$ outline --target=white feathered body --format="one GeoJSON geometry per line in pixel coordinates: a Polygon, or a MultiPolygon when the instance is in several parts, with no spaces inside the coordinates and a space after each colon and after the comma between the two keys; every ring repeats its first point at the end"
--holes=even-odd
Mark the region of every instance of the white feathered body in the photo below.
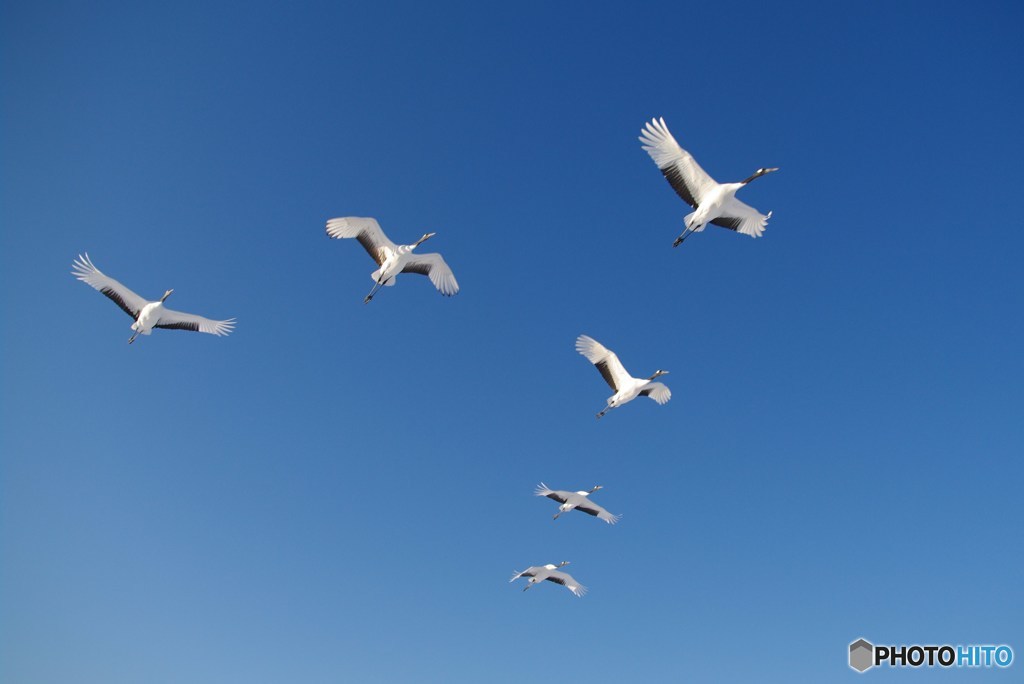
{"type": "Polygon", "coordinates": [[[687,215],[684,219],[686,227],[697,232],[702,232],[708,223],[726,213],[735,199],[735,193],[745,185],[741,183],[718,184],[709,189],[704,196],[701,203],[695,211],[687,215]]]}
{"type": "Polygon", "coordinates": [[[162,301],[155,301],[147,304],[143,307],[137,320],[130,326],[132,330],[144,335],[151,335],[154,327],[159,323],[161,316],[165,309],[162,301]]]}
{"type": "Polygon", "coordinates": [[[639,396],[641,392],[647,389],[655,390],[666,386],[660,382],[655,382],[645,379],[631,378],[623,381],[623,387],[613,395],[607,399],[607,405],[611,408],[615,408],[631,401],[639,396]]]}
{"type": "Polygon", "coordinates": [[[407,245],[399,245],[393,249],[385,244],[381,249],[385,256],[384,260],[380,267],[370,275],[371,279],[386,286],[394,286],[396,281],[395,278],[401,272],[413,253],[414,247],[407,245]]]}
{"type": "Polygon", "coordinates": [[[582,498],[571,497],[567,498],[567,501],[559,506],[560,511],[566,512],[574,509],[583,503],[582,497],[583,498],[589,497],[590,492],[582,491],[578,491],[573,493],[582,498]]]}
{"type": "Polygon", "coordinates": [[[551,564],[546,564],[543,566],[535,566],[529,569],[536,572],[537,574],[527,579],[528,583],[533,584],[546,580],[552,573],[552,571],[556,571],[558,566],[551,564]]]}

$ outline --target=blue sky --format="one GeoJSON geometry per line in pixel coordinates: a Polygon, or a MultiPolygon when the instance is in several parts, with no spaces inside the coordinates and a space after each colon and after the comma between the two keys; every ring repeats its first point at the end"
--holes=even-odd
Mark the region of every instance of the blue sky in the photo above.
{"type": "MultiPolygon", "coordinates": [[[[585,676],[591,681],[856,681],[846,662],[846,645],[860,636],[877,643],[1008,643],[1024,658],[1022,515],[1024,400],[1021,186],[1022,10],[1018,3],[900,3],[874,7],[747,3],[600,7],[593,4],[191,3],[5,3],[0,10],[0,173],[3,293],[0,518],[0,680],[14,682],[179,682],[498,681],[585,676]],[[673,251],[685,208],[635,139],[650,117],[663,115],[678,141],[719,181],[741,180],[762,165],[782,170],[744,189],[741,198],[774,217],[760,241],[712,228],[673,251]],[[324,237],[326,218],[374,215],[398,243],[432,230],[463,291],[445,300],[422,278],[408,277],[364,307],[372,264],[358,244],[324,237]],[[163,330],[128,347],[130,318],[69,274],[72,258],[86,250],[102,270],[150,299],[173,287],[172,308],[239,321],[230,338],[163,330]],[[643,399],[594,421],[610,391],[572,343],[583,332],[613,348],[636,376],[665,367],[674,399],[663,408],[643,399]],[[569,490],[605,485],[597,500],[624,519],[614,528],[577,513],[552,522],[554,503],[531,496],[538,481],[569,490]],[[507,581],[515,569],[562,560],[590,592],[582,601],[552,584],[524,594],[507,581]]],[[[955,680],[1009,681],[1014,672],[956,672],[955,680]]]]}

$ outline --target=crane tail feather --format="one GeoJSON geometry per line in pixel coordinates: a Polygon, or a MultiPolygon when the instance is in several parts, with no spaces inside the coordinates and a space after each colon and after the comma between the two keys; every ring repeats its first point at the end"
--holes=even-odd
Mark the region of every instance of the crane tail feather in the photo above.
{"type": "MultiPolygon", "coordinates": [[[[396,283],[396,278],[393,276],[383,283],[382,282],[382,286],[394,286],[396,283]]],[[[380,277],[382,272],[380,268],[371,274],[371,278],[375,283],[380,277]]]]}

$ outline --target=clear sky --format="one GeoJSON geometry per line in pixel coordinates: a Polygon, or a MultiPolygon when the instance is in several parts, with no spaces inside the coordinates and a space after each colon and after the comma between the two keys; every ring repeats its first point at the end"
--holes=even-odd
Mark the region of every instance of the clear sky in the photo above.
{"type": "MultiPolygon", "coordinates": [[[[2,224],[2,424],[0,428],[0,680],[13,683],[517,681],[858,681],[846,663],[847,644],[861,636],[876,643],[1009,643],[1024,660],[1024,362],[1021,192],[1024,16],[1021,3],[651,3],[482,3],[58,2],[13,0],[0,5],[0,220],[2,224]],[[716,180],[740,181],[762,165],[782,167],[739,195],[773,217],[763,240],[712,228],[672,250],[687,211],[636,140],[643,122],[659,115],[716,180]],[[450,300],[413,275],[363,305],[374,265],[356,242],[327,239],[326,218],[373,215],[398,243],[437,231],[426,248],[444,253],[463,289],[450,300]],[[69,274],[73,257],[86,250],[100,269],[150,299],[173,287],[172,308],[239,322],[229,338],[160,330],[128,347],[130,318],[69,274]],[[611,347],[636,376],[667,368],[673,400],[662,408],[643,398],[594,420],[610,391],[572,343],[583,332],[611,347]],[[614,528],[579,513],[551,521],[555,503],[531,496],[539,481],[564,490],[605,486],[595,499],[624,518],[614,528]],[[525,594],[508,580],[516,569],[563,560],[590,592],[582,600],[550,582],[525,594]]],[[[1011,681],[1024,663],[1007,672],[948,672],[954,680],[1011,681]]],[[[896,681],[907,673],[875,671],[864,676],[896,681]]]]}

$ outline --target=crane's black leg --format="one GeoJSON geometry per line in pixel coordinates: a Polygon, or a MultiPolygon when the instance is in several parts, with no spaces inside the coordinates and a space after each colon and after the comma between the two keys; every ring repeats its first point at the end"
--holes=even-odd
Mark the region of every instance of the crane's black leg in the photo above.
{"type": "Polygon", "coordinates": [[[373,297],[377,291],[382,285],[382,282],[378,279],[368,295],[364,299],[364,304],[372,300],[373,297]]]}
{"type": "Polygon", "coordinates": [[[688,228],[678,237],[677,237],[673,243],[673,247],[676,247],[683,243],[687,237],[696,231],[696,226],[693,228],[688,228]]]}

